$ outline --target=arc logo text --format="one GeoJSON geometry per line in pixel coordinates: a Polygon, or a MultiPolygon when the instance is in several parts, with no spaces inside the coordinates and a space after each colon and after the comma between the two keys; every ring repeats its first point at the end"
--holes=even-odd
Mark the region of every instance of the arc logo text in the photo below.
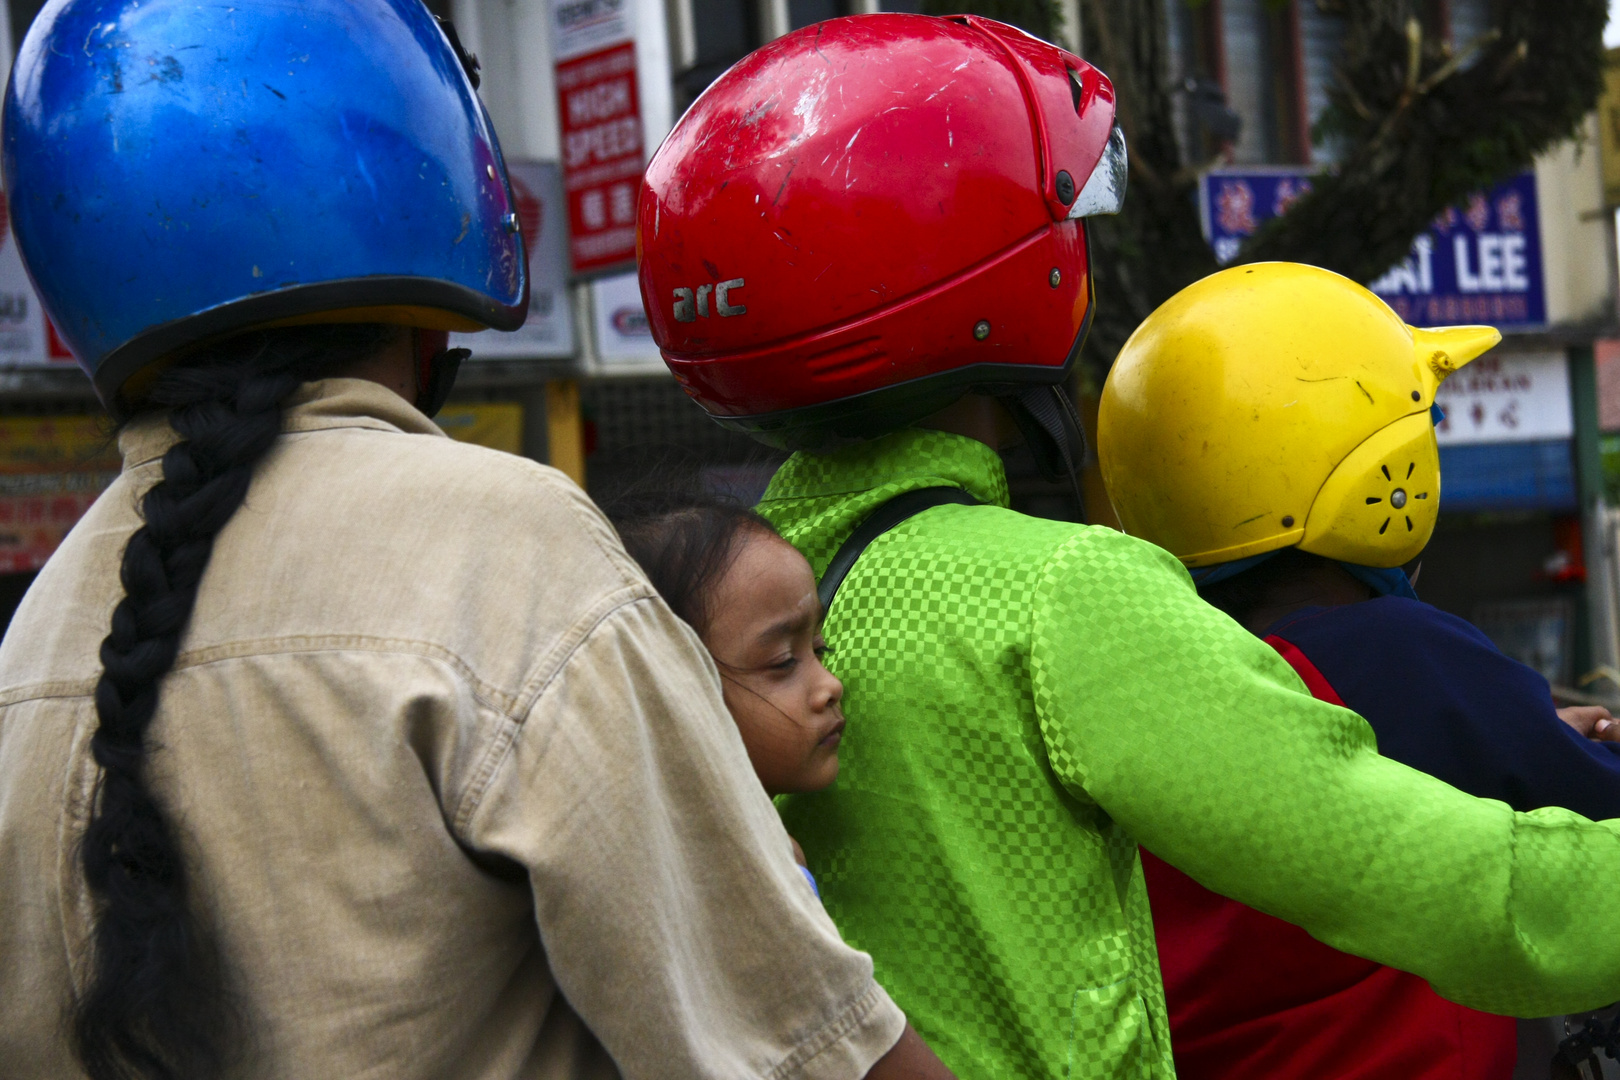
{"type": "Polygon", "coordinates": [[[678,287],[673,290],[673,316],[677,322],[692,322],[699,317],[709,317],[711,292],[715,311],[721,317],[731,317],[746,314],[747,305],[731,303],[731,293],[746,286],[744,278],[733,278],[711,285],[706,283],[695,288],[678,287]]]}

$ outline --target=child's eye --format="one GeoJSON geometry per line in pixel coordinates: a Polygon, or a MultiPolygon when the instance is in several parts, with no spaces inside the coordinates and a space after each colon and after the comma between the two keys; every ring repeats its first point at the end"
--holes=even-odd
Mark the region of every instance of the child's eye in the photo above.
{"type": "Polygon", "coordinates": [[[798,662],[798,658],[794,656],[790,655],[770,665],[770,669],[776,671],[790,671],[795,668],[798,662]]]}
{"type": "Polygon", "coordinates": [[[818,660],[823,659],[832,652],[832,647],[824,642],[817,642],[813,647],[813,651],[818,660]]]}

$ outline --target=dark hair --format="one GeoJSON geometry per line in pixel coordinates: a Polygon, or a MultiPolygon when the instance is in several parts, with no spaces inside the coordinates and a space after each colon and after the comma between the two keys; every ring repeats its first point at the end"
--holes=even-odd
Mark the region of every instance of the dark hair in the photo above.
{"type": "Polygon", "coordinates": [[[1252,567],[1231,577],[1199,589],[1200,597],[1244,626],[1261,607],[1296,601],[1301,578],[1334,563],[1328,559],[1290,546],[1252,567]]]}
{"type": "Polygon", "coordinates": [[[776,537],[776,529],[762,516],[731,499],[698,491],[678,490],[627,495],[606,508],[629,554],[638,562],[657,591],[677,616],[704,635],[713,613],[709,605],[713,588],[735,556],[739,536],[752,528],[776,537]]]}
{"type": "Polygon", "coordinates": [[[188,876],[178,835],[148,784],[149,728],[158,704],[162,679],[175,661],[216,536],[244,500],[255,467],[281,433],[283,401],[308,379],[374,353],[396,329],[369,324],[306,327],[249,333],[214,345],[156,376],[140,413],[165,412],[179,439],[162,458],[162,478],[141,499],[142,524],[127,541],[120,568],[124,591],[99,654],[104,670],[94,693],[99,723],[90,744],[102,772],[79,854],[86,880],[97,902],[89,985],[73,1012],[73,1044],[92,1080],[197,1078],[220,1075],[228,1064],[240,1032],[215,943],[188,906],[188,876]]]}

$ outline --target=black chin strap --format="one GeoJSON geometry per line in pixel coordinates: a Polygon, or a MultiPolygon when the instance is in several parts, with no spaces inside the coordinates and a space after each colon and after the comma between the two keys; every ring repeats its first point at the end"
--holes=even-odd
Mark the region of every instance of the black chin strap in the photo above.
{"type": "Polygon", "coordinates": [[[880,504],[859,524],[831,558],[818,584],[817,591],[823,614],[828,612],[841,585],[861,555],[872,542],[885,533],[927,509],[947,504],[978,505],[978,500],[964,490],[950,486],[937,486],[907,491],[880,504]]]}
{"type": "Polygon", "coordinates": [[[1086,443],[1081,423],[1072,402],[1061,385],[1039,385],[1028,387],[1013,393],[998,395],[997,399],[1015,420],[1032,452],[1042,476],[1052,482],[1069,481],[1083,521],[1085,517],[1085,504],[1078,473],[1084,462],[1086,443]]]}
{"type": "Polygon", "coordinates": [[[419,389],[416,407],[429,418],[436,415],[445,404],[451,392],[462,362],[470,356],[470,350],[465,348],[447,348],[435,354],[429,364],[426,384],[419,389]]]}

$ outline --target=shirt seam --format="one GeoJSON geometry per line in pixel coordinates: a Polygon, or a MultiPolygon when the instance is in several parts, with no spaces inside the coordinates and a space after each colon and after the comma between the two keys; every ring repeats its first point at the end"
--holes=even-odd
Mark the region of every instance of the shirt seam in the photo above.
{"type": "MultiPolygon", "coordinates": [[[[270,656],[346,652],[420,657],[446,663],[467,681],[475,699],[512,723],[520,726],[528,710],[519,706],[531,695],[536,676],[560,650],[565,654],[557,661],[559,668],[578,645],[569,641],[577,635],[581,641],[614,609],[647,598],[651,588],[630,584],[608,593],[576,620],[524,679],[516,691],[504,691],[480,676],[463,657],[443,645],[418,639],[361,634],[316,635],[291,635],[241,640],[180,653],[170,671],[178,672],[231,660],[270,656]]],[[[101,674],[85,678],[24,684],[0,690],[0,708],[36,700],[93,696],[101,674]]]]}
{"type": "Polygon", "coordinates": [[[95,688],[100,679],[99,675],[92,678],[75,680],[53,680],[48,682],[24,684],[0,691],[0,709],[39,700],[68,699],[93,696],[95,688]]]}
{"type": "Polygon", "coordinates": [[[523,706],[505,727],[491,739],[473,773],[451,819],[453,834],[464,838],[494,779],[509,758],[518,733],[526,726],[526,720],[545,693],[599,628],[620,612],[633,605],[652,602],[655,598],[648,586],[644,591],[633,587],[603,599],[574,624],[570,631],[534,669],[534,674],[526,681],[517,699],[523,706]],[[628,596],[620,596],[625,591],[633,592],[628,596]]]}
{"type": "MultiPolygon", "coordinates": [[[[176,672],[201,668],[228,661],[261,657],[353,652],[386,655],[412,656],[446,663],[465,679],[479,703],[511,719],[509,702],[515,699],[515,695],[505,693],[479,677],[467,663],[451,650],[431,643],[409,639],[380,638],[367,635],[316,635],[238,641],[180,655],[169,671],[176,672]]],[[[0,692],[0,708],[35,700],[92,696],[101,678],[100,674],[86,679],[27,685],[0,692]]]]}
{"type": "Polygon", "coordinates": [[[836,1046],[861,1026],[883,1000],[883,991],[874,980],[869,983],[868,989],[839,1016],[834,1018],[804,1040],[764,1076],[764,1080],[783,1080],[791,1075],[802,1074],[806,1066],[816,1058],[836,1046]]]}
{"type": "MultiPolygon", "coordinates": [[[[1028,618],[1028,646],[1026,654],[1026,676],[1031,688],[1031,702],[1047,770],[1056,780],[1067,796],[1097,804],[1087,787],[1077,779],[1067,778],[1060,774],[1053,759],[1054,749],[1037,687],[1036,666],[1043,618],[1051,606],[1051,594],[1059,572],[1057,564],[1083,544],[1084,534],[1078,531],[1062,539],[1047,555],[1036,578],[1028,618]]],[[[1077,761],[1077,766],[1084,770],[1084,763],[1077,761]]]]}

